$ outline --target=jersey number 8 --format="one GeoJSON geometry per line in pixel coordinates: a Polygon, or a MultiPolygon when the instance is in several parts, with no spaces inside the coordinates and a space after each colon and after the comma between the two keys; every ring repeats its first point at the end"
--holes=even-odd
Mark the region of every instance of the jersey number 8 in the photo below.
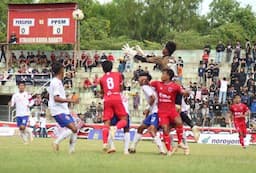
{"type": "Polygon", "coordinates": [[[108,89],[113,89],[114,87],[114,82],[113,78],[110,77],[106,79],[108,89]]]}

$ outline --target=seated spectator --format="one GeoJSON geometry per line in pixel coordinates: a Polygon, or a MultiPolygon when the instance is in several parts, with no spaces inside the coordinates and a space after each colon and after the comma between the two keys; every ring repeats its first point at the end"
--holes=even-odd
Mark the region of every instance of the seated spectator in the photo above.
{"type": "Polygon", "coordinates": [[[20,64],[23,63],[27,63],[25,55],[24,56],[23,51],[21,51],[20,54],[19,58],[19,62],[20,64]]]}
{"type": "Polygon", "coordinates": [[[97,51],[96,51],[93,58],[94,58],[96,68],[99,64],[100,62],[100,57],[97,51]]]}
{"type": "Polygon", "coordinates": [[[72,67],[71,60],[70,59],[66,57],[63,63],[64,69],[65,67],[66,72],[70,71],[72,67]]]}
{"type": "Polygon", "coordinates": [[[107,58],[108,61],[110,61],[114,62],[115,60],[114,55],[113,57],[112,53],[109,53],[108,57],[107,58]]]}
{"type": "Polygon", "coordinates": [[[54,63],[56,60],[56,56],[54,52],[55,51],[52,51],[50,57],[52,63],[54,63]]]}
{"type": "Polygon", "coordinates": [[[92,88],[92,84],[88,77],[86,77],[83,83],[83,88],[87,91],[88,91],[92,88]]]}
{"type": "Polygon", "coordinates": [[[95,96],[97,96],[97,88],[100,82],[100,77],[99,79],[98,74],[95,74],[95,76],[93,80],[93,83],[92,88],[95,96]]]}
{"type": "Polygon", "coordinates": [[[19,73],[26,74],[28,72],[28,68],[26,64],[24,62],[22,65],[21,63],[20,69],[18,71],[19,73]]]}
{"type": "Polygon", "coordinates": [[[105,53],[103,52],[101,57],[100,60],[102,62],[107,60],[107,57],[105,53]]]}
{"type": "Polygon", "coordinates": [[[73,85],[72,78],[71,79],[71,74],[70,73],[66,73],[65,77],[64,78],[64,82],[63,83],[65,88],[67,89],[71,89],[73,85]]]}
{"type": "Polygon", "coordinates": [[[40,50],[39,49],[35,57],[35,60],[37,64],[40,64],[41,54],[40,50]]]}

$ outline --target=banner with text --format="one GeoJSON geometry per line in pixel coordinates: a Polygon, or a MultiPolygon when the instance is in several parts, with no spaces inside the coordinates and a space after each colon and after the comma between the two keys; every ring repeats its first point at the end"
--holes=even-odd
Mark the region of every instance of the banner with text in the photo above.
{"type": "Polygon", "coordinates": [[[74,44],[76,41],[76,21],[72,18],[72,13],[77,7],[77,3],[59,3],[55,4],[54,3],[50,4],[8,4],[8,27],[7,38],[10,44],[74,44]]]}

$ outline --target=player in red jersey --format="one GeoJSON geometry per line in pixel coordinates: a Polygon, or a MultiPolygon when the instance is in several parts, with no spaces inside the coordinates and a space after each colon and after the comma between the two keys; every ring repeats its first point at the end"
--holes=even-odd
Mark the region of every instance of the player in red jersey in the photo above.
{"type": "Polygon", "coordinates": [[[102,63],[102,67],[105,74],[104,74],[100,80],[101,91],[103,96],[104,103],[104,107],[103,118],[104,126],[102,130],[103,142],[103,148],[106,152],[107,148],[109,129],[112,129],[111,130],[110,136],[112,139],[114,138],[116,129],[120,129],[126,127],[127,123],[127,119],[128,115],[122,102],[121,94],[123,83],[123,78],[120,72],[112,72],[113,63],[110,61],[105,61],[103,62],[102,63]],[[115,127],[111,126],[110,128],[111,122],[111,119],[116,115],[119,120],[115,127]]]}
{"type": "Polygon", "coordinates": [[[230,107],[231,117],[231,121],[235,122],[234,123],[234,125],[239,134],[239,138],[241,146],[244,148],[245,148],[244,141],[245,136],[246,138],[247,131],[245,119],[247,115],[248,117],[249,111],[249,109],[245,104],[241,103],[241,97],[238,95],[236,95],[233,100],[233,104],[230,107]]]}
{"type": "Polygon", "coordinates": [[[170,124],[173,123],[176,125],[176,131],[178,139],[178,147],[185,149],[186,149],[186,145],[185,147],[182,142],[183,130],[183,123],[179,114],[176,109],[175,102],[176,96],[178,93],[183,94],[187,94],[187,92],[182,89],[181,86],[171,81],[174,76],[174,74],[173,70],[169,69],[164,69],[162,72],[161,81],[155,81],[151,82],[151,86],[154,87],[158,95],[158,107],[159,125],[162,127],[163,131],[163,137],[166,148],[168,152],[168,156],[172,154],[173,150],[170,144],[171,144],[170,135],[169,136],[170,130],[170,124]]]}

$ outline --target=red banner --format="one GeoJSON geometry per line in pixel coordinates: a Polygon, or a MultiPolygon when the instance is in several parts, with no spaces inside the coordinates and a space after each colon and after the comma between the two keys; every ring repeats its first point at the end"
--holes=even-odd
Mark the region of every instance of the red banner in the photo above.
{"type": "Polygon", "coordinates": [[[9,43],[18,44],[74,44],[76,41],[76,22],[72,16],[73,11],[77,8],[77,3],[57,3],[55,4],[8,4],[8,25],[7,38],[9,43]]]}

